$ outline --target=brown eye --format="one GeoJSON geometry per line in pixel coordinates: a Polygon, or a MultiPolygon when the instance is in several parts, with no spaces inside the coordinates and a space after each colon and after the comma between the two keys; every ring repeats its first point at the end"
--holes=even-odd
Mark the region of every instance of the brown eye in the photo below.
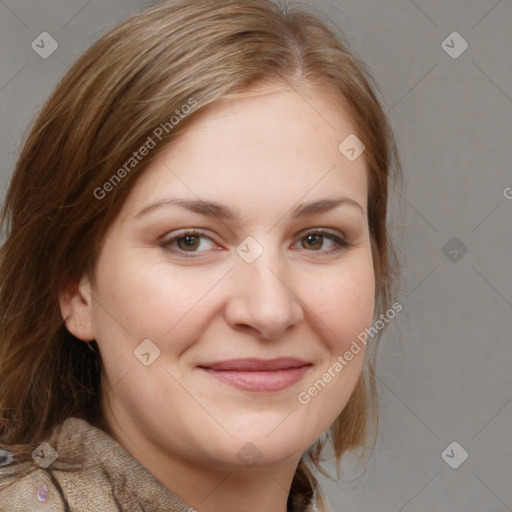
{"type": "Polygon", "coordinates": [[[323,240],[323,235],[315,234],[311,234],[302,238],[302,247],[306,249],[310,249],[317,250],[322,248],[323,243],[324,239],[323,240]]]}
{"type": "Polygon", "coordinates": [[[299,248],[308,250],[306,252],[317,253],[315,256],[324,256],[333,255],[351,247],[351,244],[333,232],[322,229],[317,229],[304,234],[296,243],[300,244],[299,248]]]}
{"type": "Polygon", "coordinates": [[[181,250],[188,251],[195,251],[199,247],[200,241],[200,237],[192,235],[181,237],[176,240],[178,246],[181,250]]]}
{"type": "Polygon", "coordinates": [[[192,230],[183,230],[170,239],[164,240],[160,244],[162,248],[174,254],[186,257],[199,256],[215,248],[216,244],[212,239],[203,232],[192,230]]]}

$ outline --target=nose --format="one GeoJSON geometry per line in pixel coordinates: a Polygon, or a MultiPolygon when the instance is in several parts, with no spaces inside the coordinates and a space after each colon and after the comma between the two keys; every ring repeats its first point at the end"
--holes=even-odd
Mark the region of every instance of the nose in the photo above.
{"type": "Polygon", "coordinates": [[[276,339],[283,335],[285,331],[303,320],[303,309],[299,299],[293,291],[289,273],[283,263],[279,264],[276,260],[272,261],[262,255],[255,262],[247,263],[241,259],[237,261],[231,275],[232,290],[225,311],[225,316],[228,323],[233,329],[249,333],[265,339],[276,339]]]}

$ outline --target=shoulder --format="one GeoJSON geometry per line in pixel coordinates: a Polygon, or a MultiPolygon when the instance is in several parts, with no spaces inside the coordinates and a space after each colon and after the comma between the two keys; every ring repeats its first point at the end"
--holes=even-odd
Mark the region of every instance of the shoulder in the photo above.
{"type": "Polygon", "coordinates": [[[189,512],[191,508],[158,482],[151,473],[129,454],[106,432],[82,419],[71,417],[55,428],[49,439],[38,446],[28,460],[17,463],[7,453],[0,464],[0,512],[40,512],[44,510],[51,512],[71,511],[132,512],[143,510],[165,510],[171,512],[189,512]]]}
{"type": "MultiPolygon", "coordinates": [[[[47,506],[47,510],[58,512],[66,510],[60,494],[50,474],[45,470],[41,468],[34,468],[31,464],[26,462],[20,463],[6,462],[5,451],[0,451],[0,461],[3,457],[3,461],[0,466],[0,512],[40,512],[42,504],[47,506]]],[[[10,457],[9,452],[7,457],[10,457]]]]}
{"type": "Polygon", "coordinates": [[[74,449],[78,447],[83,443],[85,421],[75,418],[70,418],[62,424],[55,428],[48,442],[43,442],[35,449],[31,460],[16,461],[15,454],[0,448],[0,512],[40,512],[43,505],[45,509],[54,512],[68,510],[68,503],[60,481],[59,471],[71,467],[78,470],[83,462],[83,457],[78,457],[71,461],[65,450],[61,450],[63,439],[61,435],[63,431],[73,433],[72,440],[74,449]]]}

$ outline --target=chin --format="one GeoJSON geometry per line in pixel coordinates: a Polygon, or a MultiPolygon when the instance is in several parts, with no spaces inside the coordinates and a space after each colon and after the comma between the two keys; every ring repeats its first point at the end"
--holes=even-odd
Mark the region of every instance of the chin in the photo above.
{"type": "Polygon", "coordinates": [[[267,430],[264,434],[258,429],[257,431],[248,429],[244,432],[237,434],[233,433],[233,439],[225,439],[218,455],[227,469],[244,465],[251,468],[256,465],[260,468],[267,468],[299,458],[316,439],[312,436],[307,439],[299,427],[293,430],[283,428],[280,432],[275,423],[273,428],[267,430]]]}

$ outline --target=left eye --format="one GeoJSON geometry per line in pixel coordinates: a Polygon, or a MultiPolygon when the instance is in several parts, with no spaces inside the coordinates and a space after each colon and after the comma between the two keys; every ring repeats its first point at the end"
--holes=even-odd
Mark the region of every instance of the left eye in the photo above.
{"type": "Polygon", "coordinates": [[[312,249],[314,250],[321,249],[324,244],[325,239],[326,239],[325,235],[319,234],[309,234],[301,239],[301,244],[303,248],[308,249],[312,249]]]}
{"type": "Polygon", "coordinates": [[[328,253],[340,251],[344,248],[349,247],[349,244],[336,235],[330,232],[321,230],[308,233],[305,234],[300,240],[301,247],[310,251],[328,253]],[[330,248],[326,249],[324,245],[327,241],[330,248]]]}

